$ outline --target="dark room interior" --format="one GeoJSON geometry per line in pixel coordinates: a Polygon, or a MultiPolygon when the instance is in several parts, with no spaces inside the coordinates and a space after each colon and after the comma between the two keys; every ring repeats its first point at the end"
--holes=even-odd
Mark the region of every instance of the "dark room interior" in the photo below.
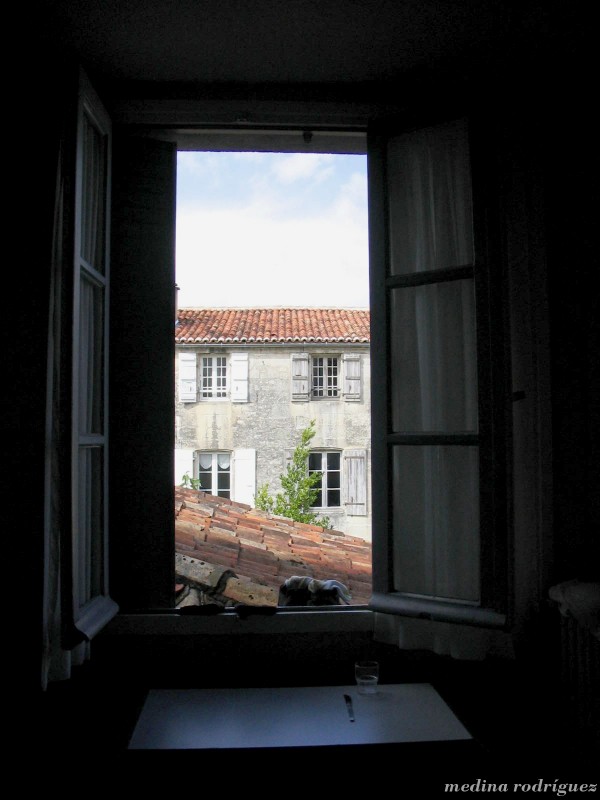
{"type": "MultiPolygon", "coordinates": [[[[28,261],[17,296],[27,298],[27,332],[17,299],[10,357],[18,380],[5,388],[18,417],[20,459],[13,493],[22,500],[10,530],[27,577],[19,607],[18,713],[8,732],[18,743],[13,750],[25,786],[92,789],[102,781],[129,791],[153,790],[154,779],[169,779],[167,792],[227,791],[228,787],[264,791],[374,789],[366,774],[403,793],[443,795],[446,783],[538,781],[578,784],[598,784],[600,756],[599,644],[598,387],[596,248],[591,240],[597,227],[597,49],[590,3],[483,0],[180,0],[51,0],[31,3],[23,20],[17,118],[25,138],[26,175],[18,180],[19,208],[26,210],[28,261]],[[479,382],[489,389],[490,423],[483,523],[493,529],[482,545],[482,608],[453,620],[434,602],[423,610],[409,600],[395,612],[380,598],[389,592],[390,563],[374,549],[374,605],[316,619],[311,614],[214,618],[173,613],[173,360],[174,159],[177,148],[200,148],[209,140],[233,149],[258,147],[266,134],[284,150],[291,131],[297,133],[296,147],[328,148],[334,140],[369,153],[371,259],[376,262],[388,245],[381,217],[389,194],[375,187],[385,168],[376,148],[388,131],[415,130],[461,116],[473,125],[474,203],[491,323],[483,334],[487,363],[479,382]],[[431,683],[473,737],[468,741],[249,751],[131,752],[127,747],[149,689],[349,685],[356,658],[377,658],[383,683],[431,683]],[[93,619],[79,618],[71,597],[78,550],[74,548],[72,404],[74,307],[69,294],[77,188],[75,182],[80,68],[107,112],[112,132],[112,167],[106,175],[112,203],[109,231],[111,269],[106,383],[109,405],[108,554],[93,619]],[[429,648],[405,649],[378,622],[400,614],[421,622],[493,632],[482,659],[429,648]],[[63,673],[50,670],[49,618],[59,627],[63,673]],[[58,599],[49,613],[49,580],[54,562],[60,563],[58,599]],[[569,601],[578,590],[589,599],[581,616],[569,601]]],[[[385,467],[385,407],[373,402],[373,448],[385,467]]],[[[380,487],[370,500],[381,531],[391,524],[393,501],[380,487]]],[[[371,311],[385,326],[385,293],[373,268],[371,311]]],[[[386,361],[374,375],[385,382],[386,361]]]]}

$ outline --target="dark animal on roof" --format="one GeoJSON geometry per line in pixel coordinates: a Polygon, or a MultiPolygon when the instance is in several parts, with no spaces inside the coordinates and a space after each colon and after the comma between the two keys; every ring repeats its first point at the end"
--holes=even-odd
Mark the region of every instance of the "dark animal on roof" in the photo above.
{"type": "Polygon", "coordinates": [[[351,597],[347,587],[339,581],[333,580],[319,580],[305,576],[291,576],[281,586],[279,592],[278,606],[313,606],[349,604],[351,597]]]}

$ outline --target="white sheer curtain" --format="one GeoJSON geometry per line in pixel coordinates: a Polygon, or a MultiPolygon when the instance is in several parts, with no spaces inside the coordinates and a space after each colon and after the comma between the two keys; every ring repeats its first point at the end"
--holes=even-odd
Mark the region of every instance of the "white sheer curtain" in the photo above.
{"type": "Polygon", "coordinates": [[[390,293],[391,431],[400,437],[393,447],[391,463],[393,479],[394,589],[403,592],[430,597],[475,602],[479,601],[479,563],[478,446],[463,436],[477,434],[478,420],[475,297],[472,269],[474,260],[471,186],[467,128],[464,120],[395,137],[387,145],[390,240],[390,273],[396,280],[390,293]]]}

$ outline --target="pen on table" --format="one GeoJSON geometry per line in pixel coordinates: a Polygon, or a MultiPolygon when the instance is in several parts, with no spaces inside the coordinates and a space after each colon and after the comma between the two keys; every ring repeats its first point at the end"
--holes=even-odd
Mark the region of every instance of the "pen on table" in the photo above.
{"type": "Polygon", "coordinates": [[[353,710],[352,698],[348,694],[344,694],[344,698],[349,716],[350,722],[354,722],[355,718],[353,710]]]}

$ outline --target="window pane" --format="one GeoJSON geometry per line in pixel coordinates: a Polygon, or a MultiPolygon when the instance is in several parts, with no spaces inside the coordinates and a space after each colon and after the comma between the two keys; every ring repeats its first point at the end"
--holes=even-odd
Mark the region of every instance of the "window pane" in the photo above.
{"type": "Polygon", "coordinates": [[[88,280],[82,278],[80,286],[79,351],[79,433],[84,434],[101,434],[103,430],[103,403],[104,397],[103,374],[104,353],[103,320],[103,289],[93,284],[88,280]]]}
{"type": "Polygon", "coordinates": [[[327,494],[327,507],[340,507],[340,489],[328,489],[327,494]]]}
{"type": "Polygon", "coordinates": [[[327,454],[327,461],[328,469],[333,470],[339,470],[341,461],[341,454],[338,452],[331,452],[327,454]]]}
{"type": "Polygon", "coordinates": [[[200,484],[200,488],[204,491],[211,493],[212,491],[212,471],[206,471],[208,472],[201,471],[199,474],[200,484]]]}
{"type": "Polygon", "coordinates": [[[478,448],[471,446],[395,446],[393,450],[394,560],[394,586],[397,591],[450,599],[479,601],[479,533],[478,448]]]}
{"type": "Polygon", "coordinates": [[[388,144],[391,274],[397,275],[472,264],[474,259],[473,246],[472,203],[467,122],[461,120],[454,122],[393,137],[388,144]]]}
{"type": "Polygon", "coordinates": [[[82,196],[81,235],[80,253],[83,259],[96,270],[104,275],[105,209],[104,205],[106,172],[106,139],[97,129],[90,118],[84,113],[83,124],[82,196]]]}
{"type": "Polygon", "coordinates": [[[212,464],[212,454],[208,453],[201,453],[199,456],[199,465],[201,470],[211,470],[212,464]]]}
{"type": "Polygon", "coordinates": [[[229,453],[218,453],[217,456],[217,461],[219,470],[229,470],[231,458],[229,453]]]}
{"type": "Polygon", "coordinates": [[[340,480],[340,472],[332,471],[327,472],[327,483],[328,489],[339,489],[341,485],[340,480]]]}
{"type": "Polygon", "coordinates": [[[220,496],[223,490],[227,490],[229,493],[230,485],[230,472],[223,472],[218,474],[218,489],[220,496]]]}
{"type": "Polygon", "coordinates": [[[476,333],[474,286],[473,280],[456,280],[447,282],[395,289],[391,294],[391,356],[392,424],[394,432],[478,432],[476,333]]]}
{"type": "Polygon", "coordinates": [[[322,459],[322,453],[309,453],[309,472],[317,471],[321,471],[322,459]]]}
{"type": "Polygon", "coordinates": [[[78,506],[78,528],[76,540],[77,554],[76,562],[78,571],[79,605],[81,606],[97,595],[103,593],[104,520],[103,497],[103,447],[81,447],[79,453],[78,506]]]}

